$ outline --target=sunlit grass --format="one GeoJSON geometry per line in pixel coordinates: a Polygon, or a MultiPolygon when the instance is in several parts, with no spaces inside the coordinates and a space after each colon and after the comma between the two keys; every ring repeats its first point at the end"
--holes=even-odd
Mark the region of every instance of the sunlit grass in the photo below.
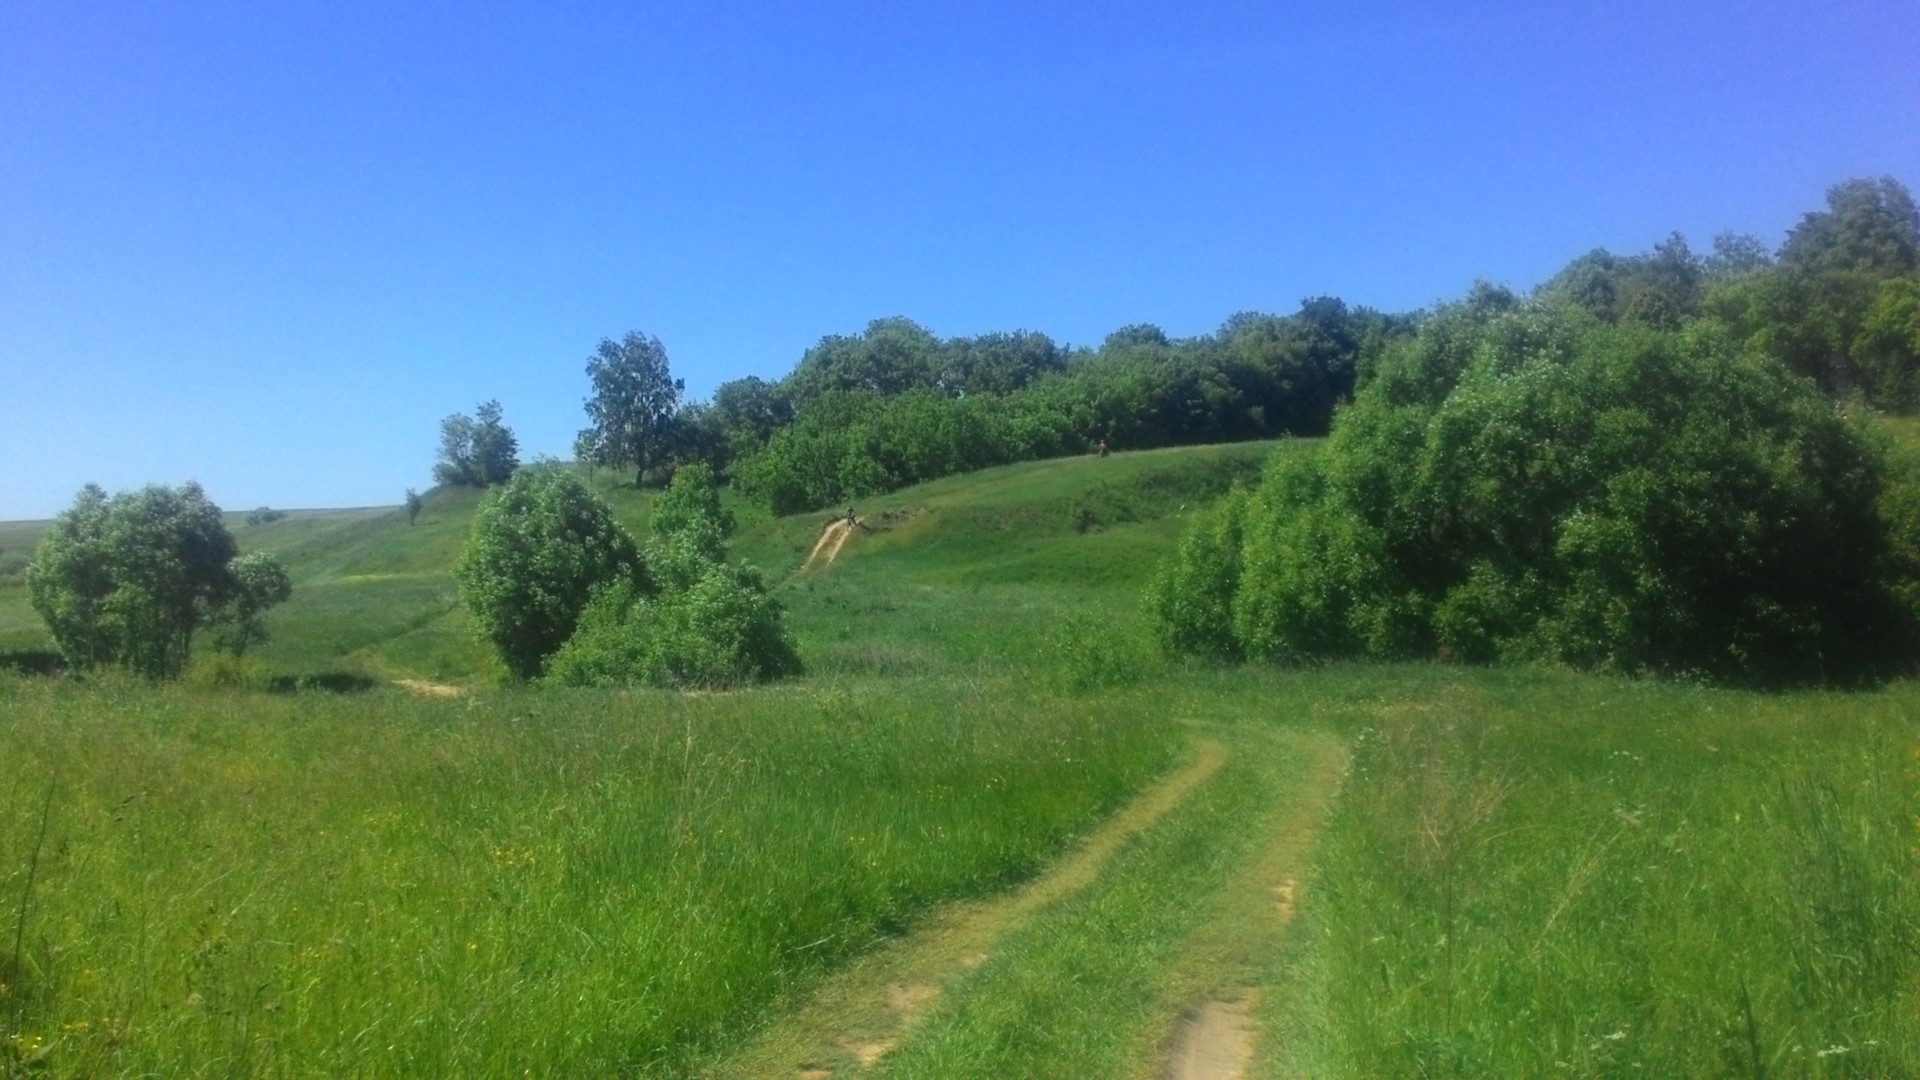
{"type": "Polygon", "coordinates": [[[1315,1074],[1357,1076],[1909,1076],[1920,1074],[1920,867],[1915,841],[1920,695],[1910,683],[1872,694],[1759,695],[1568,676],[1438,670],[1420,692],[1380,702],[1355,732],[1355,770],[1321,854],[1310,968],[1322,1011],[1297,1027],[1320,1046],[1294,1046],[1315,1074]]]}
{"type": "Polygon", "coordinates": [[[5,1035],[45,1041],[58,1074],[494,1076],[666,1071],[698,1047],[728,1037],[780,989],[909,921],[930,900],[989,891],[1027,873],[1168,761],[1177,740],[1144,711],[1114,715],[965,684],[848,684],[697,698],[658,694],[504,693],[448,702],[416,701],[391,692],[356,696],[209,694],[108,681],[86,686],[0,677],[0,749],[10,781],[0,792],[0,926],[24,925],[21,956],[5,958],[5,1035]],[[50,807],[45,844],[36,844],[42,807],[50,807]]]}

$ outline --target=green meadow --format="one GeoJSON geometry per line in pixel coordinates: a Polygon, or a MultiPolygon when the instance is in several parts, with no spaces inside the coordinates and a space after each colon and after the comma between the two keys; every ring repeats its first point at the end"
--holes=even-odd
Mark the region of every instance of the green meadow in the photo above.
{"type": "MultiPolygon", "coordinates": [[[[416,525],[399,509],[294,512],[268,525],[229,524],[244,548],[274,551],[295,576],[294,598],[268,616],[274,639],[239,663],[202,656],[179,685],[40,674],[51,643],[25,599],[22,571],[39,526],[0,524],[0,1076],[1075,1077],[1920,1076],[1920,686],[1770,694],[1567,673],[1427,664],[1217,668],[1161,658],[1145,630],[1140,592],[1191,514],[1305,439],[1034,462],[952,477],[860,503],[860,528],[829,565],[805,566],[829,514],[770,518],[742,505],[733,551],[776,582],[808,674],[764,689],[701,694],[510,687],[468,628],[450,575],[477,499],[435,491],[416,525]],[[1239,1072],[1200,1073],[1215,1050],[1239,1072]]],[[[593,483],[631,528],[644,527],[650,498],[604,472],[593,483]]]]}

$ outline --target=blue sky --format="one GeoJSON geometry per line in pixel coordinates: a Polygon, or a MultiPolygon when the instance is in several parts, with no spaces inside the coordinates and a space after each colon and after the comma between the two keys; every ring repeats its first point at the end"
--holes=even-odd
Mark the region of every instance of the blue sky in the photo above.
{"type": "Polygon", "coordinates": [[[88,480],[113,490],[196,478],[228,509],[385,504],[428,484],[440,417],[497,397],[528,455],[565,454],[583,421],[584,363],[598,341],[636,328],[659,337],[694,396],[732,377],[782,375],[819,337],[905,314],[944,336],[1026,328],[1084,345],[1127,323],[1155,322],[1176,337],[1208,332],[1237,310],[1291,311],[1309,294],[1402,311],[1461,294],[1476,277],[1527,289],[1591,247],[1638,252],[1677,228],[1701,248],[1726,229],[1775,242],[1840,179],[1888,174],[1920,187],[1920,4],[1720,2],[1366,4],[1100,3],[367,3],[9,0],[0,6],[0,520],[51,516],[88,480]]]}

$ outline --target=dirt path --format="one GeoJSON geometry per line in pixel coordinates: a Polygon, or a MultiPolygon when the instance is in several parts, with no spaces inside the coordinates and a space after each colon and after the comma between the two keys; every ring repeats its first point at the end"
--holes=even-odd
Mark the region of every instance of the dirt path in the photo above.
{"type": "Polygon", "coordinates": [[[801,566],[776,587],[783,588],[817,566],[822,568],[832,565],[856,527],[864,527],[864,522],[857,521],[851,522],[844,518],[837,518],[824,526],[814,546],[801,566]]]}
{"type": "Polygon", "coordinates": [[[1086,841],[1037,880],[997,900],[953,905],[939,911],[913,932],[872,952],[832,977],[809,998],[779,1017],[744,1051],[705,1074],[716,1077],[757,1077],[820,1080],[857,1073],[874,1065],[892,1049],[952,980],[986,961],[1002,935],[1038,911],[1086,889],[1116,850],[1166,815],[1220,768],[1227,756],[1220,743],[1201,740],[1188,764],[1152,787],[1100,827],[1086,841]]]}
{"type": "Polygon", "coordinates": [[[394,684],[411,693],[420,696],[439,699],[449,699],[463,696],[464,691],[459,687],[448,684],[418,679],[395,679],[394,684]]]}
{"type": "Polygon", "coordinates": [[[1270,995],[1287,993],[1289,986],[1263,985],[1257,957],[1275,952],[1293,919],[1305,885],[1307,861],[1340,786],[1349,756],[1343,744],[1331,736],[1306,736],[1307,767],[1293,796],[1270,823],[1259,854],[1222,890],[1210,919],[1188,944],[1181,966],[1186,970],[1177,983],[1205,987],[1185,1009],[1163,1057],[1163,1080],[1244,1080],[1260,1040],[1257,1019],[1262,1002],[1270,995]]]}

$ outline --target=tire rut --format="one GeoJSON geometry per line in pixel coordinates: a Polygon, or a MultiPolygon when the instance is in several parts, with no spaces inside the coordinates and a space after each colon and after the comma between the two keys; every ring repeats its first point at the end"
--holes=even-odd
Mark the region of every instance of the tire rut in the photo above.
{"type": "Polygon", "coordinates": [[[1226,759],[1225,747],[1211,740],[1200,740],[1187,764],[1152,786],[1100,826],[1087,839],[1038,878],[996,900],[953,904],[937,911],[912,933],[881,947],[826,980],[806,1001],[769,1026],[746,1050],[700,1074],[713,1077],[784,1077],[811,1080],[856,1076],[877,1064],[905,1035],[952,981],[986,961],[1003,935],[1040,910],[1083,891],[1120,847],[1160,820],[1219,770],[1226,759]]]}

